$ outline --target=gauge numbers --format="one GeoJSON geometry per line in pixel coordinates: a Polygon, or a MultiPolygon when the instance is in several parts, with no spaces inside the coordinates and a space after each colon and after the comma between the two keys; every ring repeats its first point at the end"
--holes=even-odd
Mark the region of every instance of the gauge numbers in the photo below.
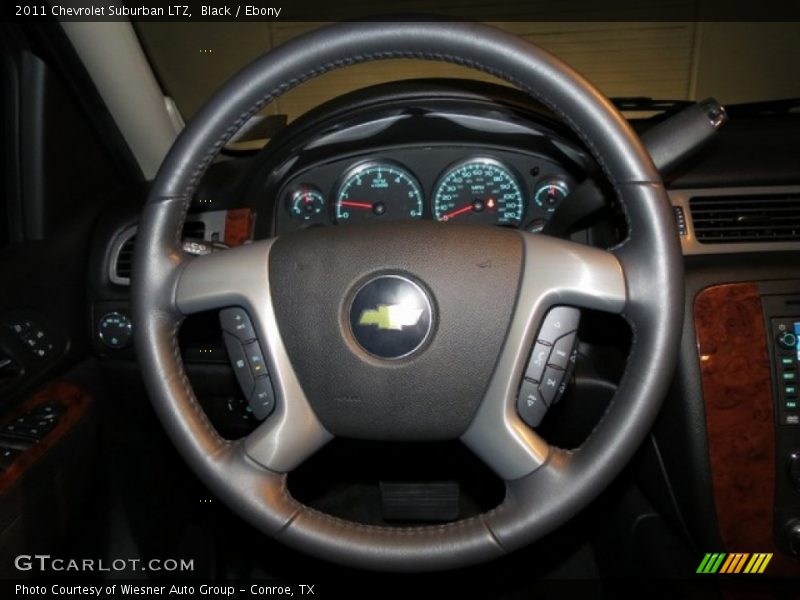
{"type": "Polygon", "coordinates": [[[306,222],[314,221],[324,214],[325,206],[325,200],[321,192],[312,186],[305,185],[291,194],[288,209],[293,218],[306,222]]]}
{"type": "Polygon", "coordinates": [[[368,162],[357,166],[345,176],[336,195],[334,210],[334,217],[338,223],[344,223],[386,221],[410,219],[420,219],[423,215],[423,196],[419,183],[409,171],[395,163],[383,162],[368,162]]]}
{"type": "Polygon", "coordinates": [[[551,213],[554,212],[559,203],[569,194],[569,188],[566,182],[558,178],[546,178],[538,183],[534,192],[534,200],[537,205],[551,213]]]}
{"type": "Polygon", "coordinates": [[[490,158],[475,158],[453,167],[444,174],[436,188],[433,201],[433,213],[436,220],[444,222],[455,221],[514,226],[518,226],[523,218],[525,202],[523,192],[516,178],[508,168],[498,161],[490,158]]]}

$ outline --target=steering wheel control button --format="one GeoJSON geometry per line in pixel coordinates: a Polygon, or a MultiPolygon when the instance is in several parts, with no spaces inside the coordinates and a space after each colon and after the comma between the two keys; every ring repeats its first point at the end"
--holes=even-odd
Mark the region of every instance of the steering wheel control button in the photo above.
{"type": "Polygon", "coordinates": [[[397,275],[385,275],[371,279],[357,291],[350,306],[349,321],[351,332],[357,344],[368,353],[379,358],[391,360],[407,357],[421,348],[430,336],[433,324],[433,314],[432,305],[428,295],[421,286],[405,277],[397,275]]]}
{"type": "Polygon", "coordinates": [[[518,395],[517,406],[518,412],[522,420],[531,427],[537,427],[541,422],[547,411],[547,407],[540,394],[536,383],[524,379],[518,395]]]}
{"type": "Polygon", "coordinates": [[[572,358],[576,340],[576,335],[574,332],[558,339],[553,347],[548,363],[549,365],[557,367],[561,369],[566,370],[569,365],[572,358]]]}
{"type": "Polygon", "coordinates": [[[552,344],[561,337],[577,330],[580,318],[580,312],[577,308],[560,306],[551,309],[548,313],[541,327],[537,340],[541,342],[552,344]]]}
{"type": "Polygon", "coordinates": [[[249,317],[245,310],[241,308],[235,307],[222,310],[219,313],[221,328],[225,331],[235,336],[243,342],[247,342],[256,339],[256,334],[249,317]]]}
{"type": "Polygon", "coordinates": [[[565,372],[561,370],[548,366],[543,375],[543,378],[539,385],[539,390],[544,401],[548,407],[554,404],[562,385],[565,372]]]}
{"type": "Polygon", "coordinates": [[[224,332],[223,336],[228,355],[233,367],[236,378],[246,398],[250,397],[254,388],[254,379],[247,356],[243,346],[239,339],[230,333],[224,332]]]}
{"type": "Polygon", "coordinates": [[[262,420],[271,414],[275,407],[275,397],[270,377],[260,377],[255,380],[255,385],[253,392],[249,398],[249,404],[256,419],[262,420]]]}
{"type": "Polygon", "coordinates": [[[534,347],[525,372],[525,378],[532,380],[538,383],[542,378],[543,373],[548,361],[552,347],[541,342],[537,342],[534,347]]]}
{"type": "Polygon", "coordinates": [[[262,352],[258,342],[252,342],[244,347],[245,354],[251,369],[253,376],[257,378],[268,374],[266,366],[262,352]]]}

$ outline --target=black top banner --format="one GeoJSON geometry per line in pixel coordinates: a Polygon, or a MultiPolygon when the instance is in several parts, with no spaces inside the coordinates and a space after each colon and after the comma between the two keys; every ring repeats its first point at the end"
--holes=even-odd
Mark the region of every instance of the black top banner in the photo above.
{"type": "Polygon", "coordinates": [[[317,0],[283,2],[279,0],[202,0],[147,0],[141,1],[119,0],[59,0],[41,1],[20,0],[2,6],[2,19],[8,20],[115,21],[226,21],[230,22],[277,21],[409,20],[541,21],[567,22],[574,21],[650,21],[656,22],[719,21],[800,21],[800,3],[795,1],[763,0],[757,2],[738,0],[658,0],[649,2],[640,0],[487,0],[416,0],[400,4],[389,0],[359,0],[348,3],[334,3],[317,0]]]}

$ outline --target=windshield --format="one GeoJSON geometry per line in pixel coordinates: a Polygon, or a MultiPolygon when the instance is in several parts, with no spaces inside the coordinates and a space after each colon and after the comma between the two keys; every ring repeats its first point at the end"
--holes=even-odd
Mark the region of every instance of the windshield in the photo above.
{"type": "MultiPolygon", "coordinates": [[[[732,104],[800,97],[800,23],[636,22],[507,22],[494,24],[542,46],[574,67],[610,97],[644,97],[674,100],[697,100],[712,96],[724,104],[732,104]]],[[[322,23],[274,22],[220,23],[136,22],[137,32],[167,95],[172,97],[185,119],[189,119],[220,84],[250,60],[283,42],[322,23]]],[[[464,77],[488,80],[495,79],[472,70],[445,64],[407,60],[400,60],[360,65],[319,77],[289,92],[266,109],[267,114],[285,114],[290,121],[323,102],[354,89],[388,81],[424,77],[464,77]]]]}

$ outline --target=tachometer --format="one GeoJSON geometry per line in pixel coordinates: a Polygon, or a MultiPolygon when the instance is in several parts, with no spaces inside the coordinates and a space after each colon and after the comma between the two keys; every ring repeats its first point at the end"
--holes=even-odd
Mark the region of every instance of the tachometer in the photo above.
{"type": "Polygon", "coordinates": [[[337,192],[334,210],[336,219],[338,223],[360,222],[370,220],[379,220],[383,221],[421,218],[423,213],[423,198],[420,186],[412,174],[401,166],[387,162],[368,162],[357,166],[347,174],[337,192]]]}
{"type": "Polygon", "coordinates": [[[457,164],[445,173],[436,187],[433,200],[433,210],[434,218],[440,221],[477,222],[491,224],[518,226],[522,220],[525,203],[523,192],[516,178],[509,169],[499,162],[490,158],[475,158],[463,163],[457,164]]]}

